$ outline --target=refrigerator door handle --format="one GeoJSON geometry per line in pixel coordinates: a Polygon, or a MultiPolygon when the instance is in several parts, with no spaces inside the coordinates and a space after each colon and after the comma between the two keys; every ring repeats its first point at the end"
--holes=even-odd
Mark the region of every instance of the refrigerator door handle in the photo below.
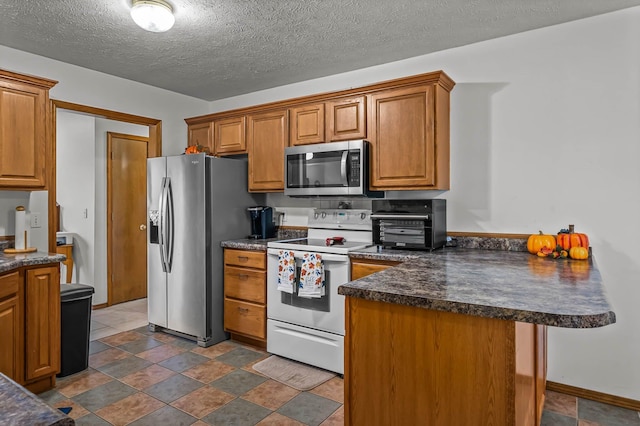
{"type": "Polygon", "coordinates": [[[168,182],[169,178],[162,178],[162,187],[159,202],[159,244],[161,263],[163,272],[168,272],[167,257],[167,253],[166,249],[167,243],[167,222],[168,218],[167,209],[168,182]]]}
{"type": "Polygon", "coordinates": [[[167,237],[168,243],[165,247],[165,257],[167,268],[167,272],[171,273],[173,262],[174,240],[174,205],[171,178],[167,178],[167,189],[166,194],[167,202],[167,237]]]}

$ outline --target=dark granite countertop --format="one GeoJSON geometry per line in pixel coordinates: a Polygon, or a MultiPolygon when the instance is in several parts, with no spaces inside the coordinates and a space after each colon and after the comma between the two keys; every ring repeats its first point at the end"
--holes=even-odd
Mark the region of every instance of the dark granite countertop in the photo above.
{"type": "Polygon", "coordinates": [[[460,248],[447,248],[429,252],[422,252],[384,249],[379,253],[376,247],[350,253],[351,259],[393,260],[405,262],[399,265],[340,286],[337,293],[347,296],[478,316],[572,328],[590,328],[604,326],[615,322],[615,315],[605,296],[601,276],[592,257],[588,260],[558,259],[542,258],[520,251],[489,250],[460,248]]]}
{"type": "Polygon", "coordinates": [[[29,266],[42,265],[61,262],[66,260],[66,256],[61,254],[38,252],[15,254],[9,254],[0,252],[0,273],[4,273],[24,266],[29,266]]]}
{"type": "Polygon", "coordinates": [[[222,241],[221,246],[224,248],[230,248],[243,250],[247,250],[266,251],[267,247],[267,243],[271,241],[278,241],[280,238],[271,238],[269,239],[240,239],[236,240],[222,241]]]}
{"type": "Polygon", "coordinates": [[[55,425],[60,426],[75,425],[75,421],[60,411],[49,406],[35,395],[0,372],[0,416],[2,425],[55,425]]]}

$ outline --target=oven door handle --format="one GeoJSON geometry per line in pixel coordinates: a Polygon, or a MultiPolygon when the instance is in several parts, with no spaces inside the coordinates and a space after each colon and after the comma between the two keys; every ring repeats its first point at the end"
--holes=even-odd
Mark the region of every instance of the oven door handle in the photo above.
{"type": "Polygon", "coordinates": [[[407,214],[391,214],[375,213],[370,215],[370,219],[395,219],[404,220],[408,219],[413,220],[428,220],[430,216],[427,214],[423,215],[407,214]]]}
{"type": "MultiPolygon", "coordinates": [[[[323,253],[313,252],[318,254],[322,257],[322,261],[336,263],[349,263],[349,255],[343,255],[327,253],[323,253]]],[[[277,257],[280,251],[285,249],[268,248],[267,252],[269,255],[273,255],[277,257]]],[[[312,253],[305,251],[297,251],[293,250],[295,259],[302,259],[304,253],[312,253]]],[[[291,249],[286,251],[292,251],[291,249]]]]}

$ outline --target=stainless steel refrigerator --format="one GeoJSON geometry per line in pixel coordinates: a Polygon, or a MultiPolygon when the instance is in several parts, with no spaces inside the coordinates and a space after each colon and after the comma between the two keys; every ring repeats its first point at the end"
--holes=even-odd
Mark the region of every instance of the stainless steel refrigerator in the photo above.
{"type": "Polygon", "coordinates": [[[149,328],[153,331],[162,329],[197,341],[198,345],[205,347],[229,338],[223,328],[223,253],[220,243],[224,240],[244,238],[250,234],[250,222],[247,208],[264,202],[264,195],[247,193],[247,161],[209,157],[204,154],[189,154],[177,156],[152,158],[147,161],[147,201],[148,223],[147,231],[148,299],[149,328]]]}

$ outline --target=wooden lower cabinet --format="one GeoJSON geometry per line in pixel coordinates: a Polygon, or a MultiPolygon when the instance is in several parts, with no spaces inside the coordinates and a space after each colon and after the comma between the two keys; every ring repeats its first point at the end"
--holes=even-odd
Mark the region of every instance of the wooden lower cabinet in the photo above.
{"type": "Polygon", "coordinates": [[[59,265],[42,267],[21,269],[0,276],[0,332],[2,336],[2,344],[0,348],[0,371],[28,389],[36,393],[53,388],[55,384],[55,375],[60,369],[60,294],[59,265]]]}
{"type": "Polygon", "coordinates": [[[351,280],[355,280],[386,269],[390,267],[395,266],[401,263],[396,261],[377,260],[359,259],[351,259],[351,280]]]}
{"type": "Polygon", "coordinates": [[[243,341],[266,349],[266,252],[231,249],[224,249],[224,327],[226,331],[231,333],[233,339],[243,341]]]}
{"type": "Polygon", "coordinates": [[[537,363],[536,325],[432,310],[346,297],[345,379],[345,425],[500,425],[523,426],[540,424],[540,392],[536,376],[537,363]]]}
{"type": "Polygon", "coordinates": [[[0,346],[0,371],[10,377],[19,382],[23,382],[24,378],[24,371],[23,367],[24,363],[24,322],[22,311],[23,297],[21,293],[20,278],[18,272],[13,272],[0,277],[0,336],[2,336],[2,343],[0,346]]]}

